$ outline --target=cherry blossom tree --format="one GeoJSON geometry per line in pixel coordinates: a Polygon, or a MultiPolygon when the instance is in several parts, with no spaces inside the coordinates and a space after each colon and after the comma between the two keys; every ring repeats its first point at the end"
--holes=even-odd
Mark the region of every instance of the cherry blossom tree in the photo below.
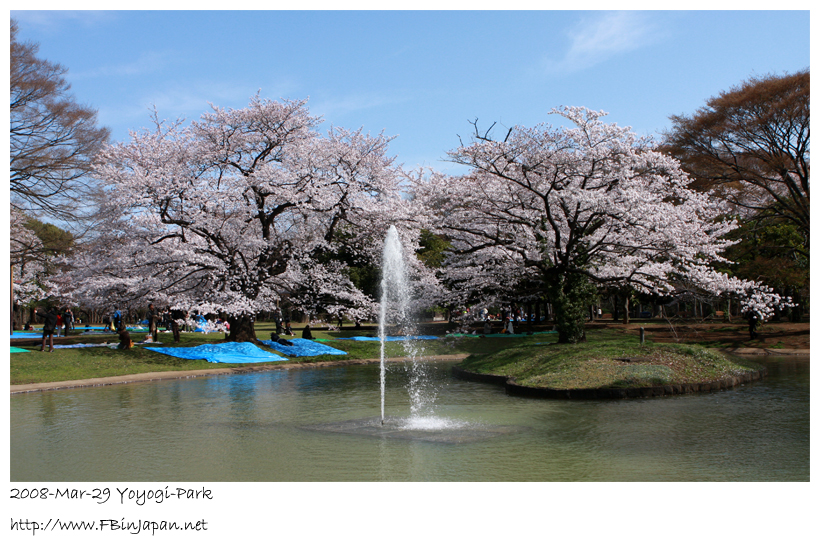
{"type": "Polygon", "coordinates": [[[133,134],[130,142],[107,147],[101,154],[95,175],[109,186],[109,214],[117,218],[106,227],[95,244],[75,259],[76,294],[87,300],[142,300],[203,313],[228,313],[231,340],[254,340],[253,315],[272,308],[284,298],[311,311],[320,301],[326,311],[362,315],[373,313],[373,300],[354,287],[340,253],[345,252],[366,260],[374,254],[367,247],[378,244],[389,224],[410,218],[412,203],[401,197],[401,182],[406,176],[386,153],[390,138],[332,127],[322,136],[316,129],[322,120],[310,115],[305,101],[271,101],[255,96],[246,108],[235,110],[215,107],[189,126],[162,121],[154,114],[154,129],[133,134]]]}
{"type": "Polygon", "coordinates": [[[23,304],[49,296],[49,284],[44,273],[46,263],[44,247],[42,242],[33,230],[26,226],[28,219],[22,212],[12,206],[10,210],[10,258],[14,296],[14,301],[23,304]]]}
{"type": "Polygon", "coordinates": [[[735,280],[713,271],[710,264],[725,261],[721,253],[731,243],[722,237],[737,226],[734,222],[720,219],[723,204],[688,188],[689,179],[675,160],[654,150],[651,140],[639,138],[627,128],[602,122],[603,113],[574,106],[552,110],[575,125],[569,128],[540,125],[534,128],[512,127],[502,141],[493,139],[490,131],[480,132],[476,126],[473,141],[449,153],[452,161],[471,167],[470,173],[459,177],[436,175],[416,184],[416,198],[435,213],[432,230],[447,237],[453,246],[443,268],[443,277],[462,300],[475,299],[475,294],[496,295],[513,292],[524,283],[542,289],[553,303],[560,342],[575,342],[584,339],[585,302],[600,286],[629,287],[644,293],[672,294],[687,283],[717,293],[732,293],[766,317],[781,300],[758,284],[735,280]]]}

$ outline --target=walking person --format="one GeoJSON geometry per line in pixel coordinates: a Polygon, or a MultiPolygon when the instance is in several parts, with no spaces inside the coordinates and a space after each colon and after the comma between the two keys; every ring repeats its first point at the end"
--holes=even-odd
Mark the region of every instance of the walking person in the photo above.
{"type": "Polygon", "coordinates": [[[57,326],[57,315],[54,309],[50,308],[46,313],[41,309],[37,309],[36,314],[44,318],[43,335],[41,351],[45,351],[46,339],[47,337],[49,341],[49,352],[54,352],[53,341],[54,333],[57,326]]]}

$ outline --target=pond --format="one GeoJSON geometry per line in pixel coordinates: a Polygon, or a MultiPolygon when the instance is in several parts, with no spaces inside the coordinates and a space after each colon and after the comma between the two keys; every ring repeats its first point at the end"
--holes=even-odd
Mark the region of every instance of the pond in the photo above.
{"type": "Polygon", "coordinates": [[[265,372],[11,395],[11,481],[684,481],[808,481],[810,476],[809,357],[764,358],[770,373],[764,380],[723,392],[645,399],[594,401],[541,400],[507,396],[501,387],[457,380],[451,376],[451,363],[426,364],[428,396],[435,396],[434,410],[411,420],[404,364],[391,365],[387,378],[385,426],[379,424],[379,366],[375,365],[265,372]]]}

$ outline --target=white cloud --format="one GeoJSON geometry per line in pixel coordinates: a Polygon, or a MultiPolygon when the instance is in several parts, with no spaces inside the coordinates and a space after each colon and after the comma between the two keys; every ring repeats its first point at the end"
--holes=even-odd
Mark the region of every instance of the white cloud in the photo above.
{"type": "Polygon", "coordinates": [[[649,13],[626,11],[624,12],[608,12],[584,18],[568,32],[569,47],[565,55],[559,60],[549,59],[544,63],[548,71],[562,73],[580,71],[601,63],[613,57],[649,46],[657,41],[660,35],[656,24],[649,13]]]}

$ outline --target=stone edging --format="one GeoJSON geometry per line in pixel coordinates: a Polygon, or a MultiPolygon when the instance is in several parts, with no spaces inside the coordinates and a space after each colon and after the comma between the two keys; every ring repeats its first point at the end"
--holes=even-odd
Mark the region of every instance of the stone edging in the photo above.
{"type": "MultiPolygon", "coordinates": [[[[155,372],[67,381],[13,385],[10,388],[10,394],[79,388],[164,380],[195,378],[205,376],[240,374],[278,370],[307,369],[326,367],[338,367],[352,365],[362,365],[380,363],[380,359],[363,359],[359,360],[347,360],[295,363],[238,367],[179,371],[155,372]]],[[[466,353],[465,354],[445,355],[427,357],[426,359],[444,361],[460,361],[467,357],[466,353]]],[[[387,362],[398,362],[403,361],[407,358],[387,358],[387,362]]]]}
{"type": "Polygon", "coordinates": [[[643,397],[652,397],[724,390],[767,377],[768,371],[765,367],[755,371],[750,371],[738,376],[733,376],[710,382],[634,388],[565,389],[539,388],[524,386],[517,384],[514,379],[505,376],[476,373],[454,366],[453,371],[454,376],[464,380],[503,385],[508,395],[544,398],[567,399],[617,399],[643,397]]]}

